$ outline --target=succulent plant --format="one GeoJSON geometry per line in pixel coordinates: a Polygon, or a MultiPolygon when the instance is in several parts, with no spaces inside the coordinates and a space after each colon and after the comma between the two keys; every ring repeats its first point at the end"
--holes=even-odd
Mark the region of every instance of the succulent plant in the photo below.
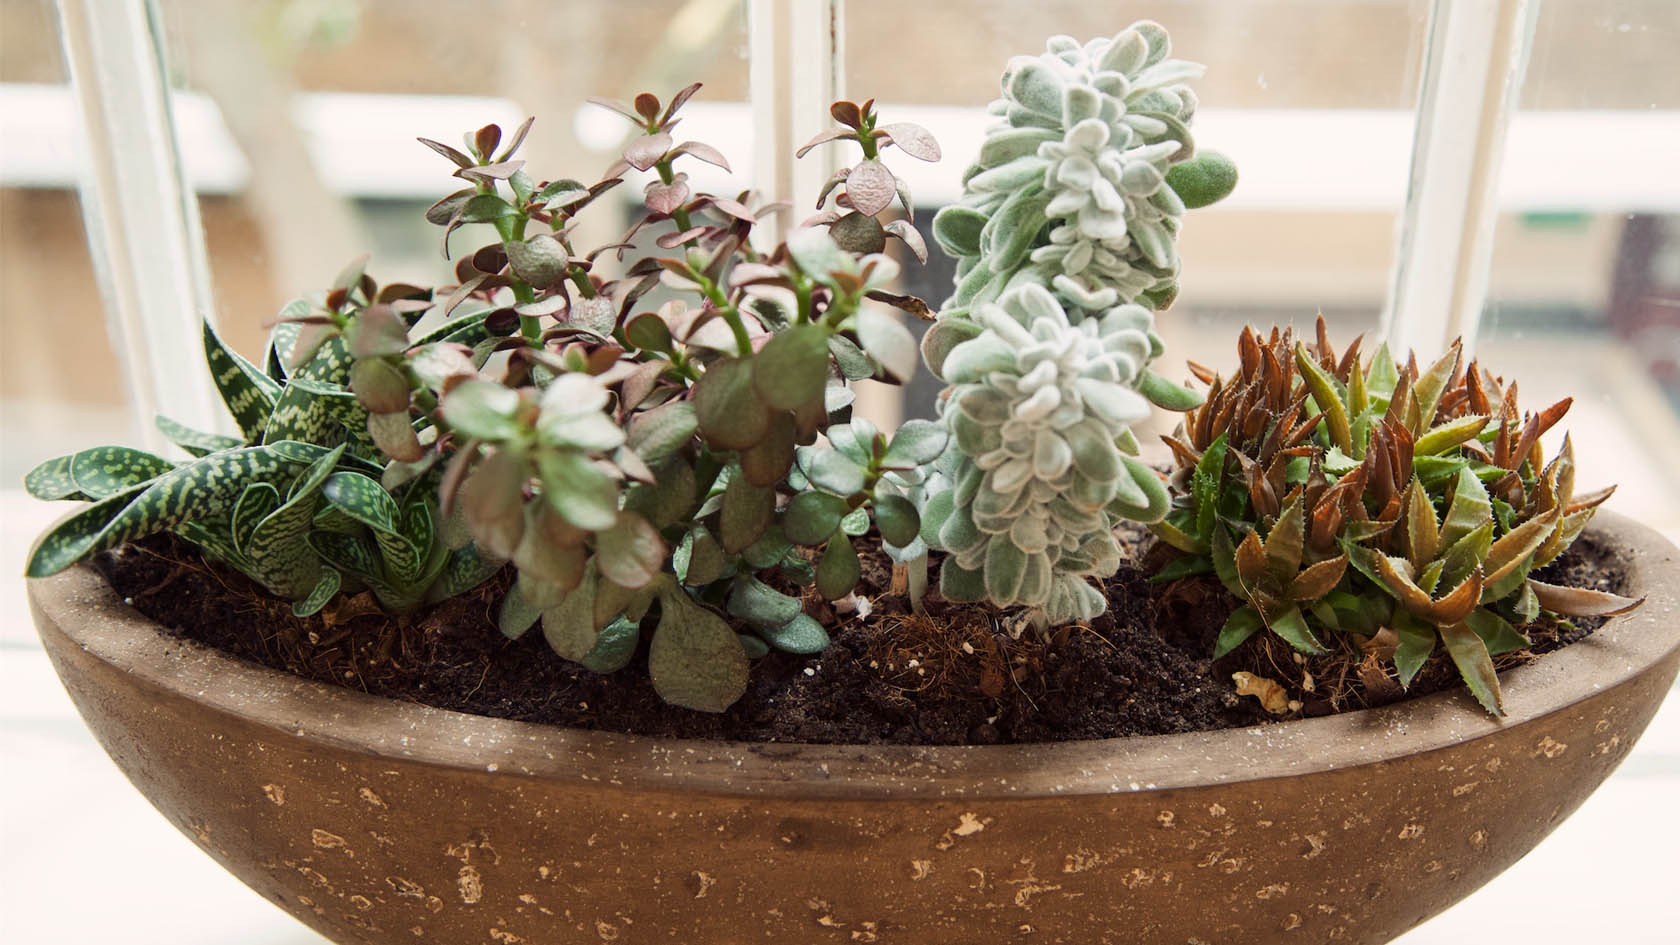
{"type": "MultiPolygon", "coordinates": [[[[1199,399],[1148,370],[1163,348],[1154,328],[1154,310],[1170,303],[1179,266],[1173,243],[1189,202],[1175,190],[1170,174],[1195,154],[1188,126],[1196,101],[1183,81],[1201,74],[1201,66],[1170,59],[1166,30],[1145,20],[1113,37],[1081,45],[1066,37],[1052,38],[1043,56],[1012,59],[991,112],[1000,117],[966,177],[963,200],[936,215],[933,232],[943,248],[958,259],[957,290],[923,340],[928,367],[948,383],[940,415],[953,435],[954,455],[944,462],[945,481],[928,490],[926,540],[948,552],[940,583],[946,597],[1034,607],[1049,623],[1093,618],[1107,603],[1088,579],[1111,575],[1121,559],[1112,531],[1120,519],[1154,521],[1166,513],[1166,494],[1157,474],[1139,461],[1130,425],[1149,415],[1150,403],[1182,411],[1199,399]]],[[[1229,192],[1234,176],[1205,187],[1229,162],[1207,155],[1202,173],[1184,179],[1201,187],[1192,202],[1207,204],[1229,192]]]]}
{"type": "Polygon", "coordinates": [[[1197,157],[1189,126],[1197,101],[1185,82],[1202,75],[1202,65],[1169,58],[1170,40],[1164,27],[1142,20],[1113,37],[1080,44],[1066,36],[1051,38],[1044,55],[1012,59],[1002,79],[1002,95],[989,109],[1002,120],[988,134],[976,163],[966,172],[964,198],[935,216],[934,233],[942,248],[959,260],[957,291],[944,308],[949,315],[998,298],[1011,287],[1026,282],[1050,287],[1069,305],[1094,311],[1146,297],[1159,308],[1173,295],[1179,266],[1174,241],[1185,209],[1220,200],[1235,184],[1234,172],[1225,158],[1211,153],[1197,157]]]}
{"type": "Polygon", "coordinates": [[[100,447],[46,462],[26,476],[26,487],[37,498],[87,500],[96,503],[50,530],[31,553],[26,573],[44,577],[108,548],[162,531],[176,531],[211,557],[248,575],[273,594],[293,601],[298,615],[314,613],[340,592],[371,588],[385,606],[397,613],[474,587],[501,566],[465,544],[449,545],[426,497],[435,484],[407,486],[394,498],[378,480],[383,474],[368,415],[345,385],[351,378],[350,346],[369,336],[381,310],[397,327],[379,327],[404,339],[409,326],[396,312],[421,312],[412,286],[377,287],[356,262],[340,277],[339,284],[318,306],[303,301],[288,305],[271,337],[264,371],[227,347],[207,321],[203,331],[205,357],[221,396],[243,435],[238,438],[192,430],[166,417],[157,418],[160,430],[195,459],[181,463],[123,447],[100,447]]]}
{"type": "Polygon", "coordinates": [[[1167,439],[1180,466],[1172,478],[1173,511],[1153,528],[1164,541],[1186,554],[1162,568],[1161,580],[1212,571],[1244,605],[1233,613],[1215,644],[1217,659],[1264,627],[1303,652],[1320,652],[1324,633],[1347,633],[1366,643],[1387,629],[1399,640],[1393,658],[1400,686],[1409,685],[1440,642],[1472,693],[1490,713],[1503,712],[1492,657],[1529,645],[1519,629],[1546,612],[1566,616],[1608,615],[1636,607],[1640,602],[1588,589],[1554,587],[1530,576],[1567,549],[1611,490],[1575,497],[1573,449],[1568,438],[1548,462],[1539,438],[1563,417],[1568,400],[1531,415],[1519,413],[1515,390],[1473,362],[1463,367],[1459,344],[1422,371],[1411,358],[1402,369],[1381,346],[1366,364],[1356,343],[1338,355],[1319,319],[1315,344],[1298,343],[1287,328],[1264,339],[1245,329],[1239,341],[1239,371],[1229,381],[1197,367],[1210,390],[1205,404],[1190,410],[1179,433],[1167,439]]]}
{"type": "Polygon", "coordinates": [[[982,333],[954,347],[942,363],[942,374],[952,385],[942,409],[959,455],[949,473],[952,486],[930,501],[928,514],[938,546],[951,552],[942,569],[941,587],[948,598],[1040,607],[1053,622],[1094,617],[1107,605],[1084,578],[1110,574],[1119,566],[1120,552],[1111,530],[1116,517],[1156,518],[1165,511],[1166,493],[1157,474],[1136,459],[1128,425],[1148,415],[1148,401],[1134,388],[1147,362],[1161,350],[1149,310],[1133,304],[1071,324],[1060,302],[1044,287],[1030,285],[1011,290],[997,303],[984,304],[973,313],[982,333]]]}
{"type": "Polygon", "coordinates": [[[317,532],[320,551],[362,560],[361,581],[411,594],[437,561],[402,553],[406,522],[490,561],[510,561],[518,573],[498,618],[510,638],[538,625],[556,653],[603,673],[625,666],[649,631],[649,669],[656,691],[678,705],[720,712],[744,691],[749,658],[775,649],[812,654],[829,644],[825,629],[804,613],[800,585],[829,598],[845,597],[860,578],[854,539],[875,525],[892,553],[911,561],[925,556],[915,501],[949,436],[937,423],[911,420],[890,438],[849,417],[848,379],[906,380],[916,371],[917,344],[890,308],[926,313],[925,303],[888,292],[898,265],[878,251],[889,234],[922,251],[908,221],[874,219],[902,189],[880,158],[890,146],[922,159],[937,158],[937,144],[916,125],[881,123],[871,104],[836,103],[830,112],[842,126],[812,142],[851,141],[864,157],[823,191],[837,206],[766,253],[748,241],[759,215],[748,192],[729,197],[693,192],[680,162],[697,159],[728,168],[727,158],[709,145],[670,137],[694,85],[664,103],[647,93],[629,104],[601,103],[630,118],[638,130],[599,183],[533,180],[517,155],[529,121],[505,145],[495,125],[466,136],[464,150],[427,140],[469,185],[436,203],[427,214],[449,240],[467,224],[489,224],[497,239],[457,261],[458,284],[400,299],[359,300],[354,320],[339,319],[333,302],[302,317],[311,342],[337,353],[353,405],[365,415],[362,438],[385,461],[381,482],[341,479],[367,500],[353,517],[374,539],[357,544],[317,532]],[[644,212],[622,239],[589,252],[573,247],[573,220],[601,195],[645,171],[644,212]],[[625,255],[639,234],[658,248],[608,275],[602,262],[625,255]],[[416,340],[404,331],[410,313],[440,315],[443,326],[416,340]],[[389,489],[396,503],[380,503],[369,483],[389,489]],[[657,308],[643,302],[656,287],[668,296],[657,308]],[[737,635],[725,613],[750,630],[737,635]]]}

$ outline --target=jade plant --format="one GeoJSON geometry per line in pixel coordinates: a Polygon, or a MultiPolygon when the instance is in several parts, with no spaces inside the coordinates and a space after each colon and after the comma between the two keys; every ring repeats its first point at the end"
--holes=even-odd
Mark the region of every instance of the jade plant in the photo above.
{"type": "Polygon", "coordinates": [[[1507,385],[1473,360],[1466,364],[1459,344],[1421,370],[1413,357],[1398,365],[1384,344],[1364,359],[1358,342],[1339,352],[1331,345],[1321,317],[1314,341],[1298,341],[1287,328],[1262,337],[1246,328],[1239,339],[1239,368],[1229,380],[1197,366],[1198,377],[1210,386],[1205,403],[1188,411],[1179,433],[1166,439],[1176,458],[1171,513],[1153,529],[1182,555],[1161,569],[1160,580],[1211,572],[1241,603],[1221,629],[1213,656],[1221,658],[1264,629],[1305,654],[1323,654],[1333,634],[1345,635],[1361,649],[1387,650],[1399,688],[1409,686],[1438,647],[1443,649],[1476,699],[1492,714],[1504,712],[1493,657],[1530,645],[1521,629],[1541,619],[1622,614],[1641,602],[1596,590],[1552,585],[1534,575],[1568,548],[1612,490],[1576,495],[1573,449],[1567,436],[1549,457],[1540,438],[1566,415],[1568,399],[1531,413],[1519,410],[1516,384],[1507,385]]]}
{"type": "Polygon", "coordinates": [[[1202,74],[1201,65],[1171,58],[1167,31],[1144,20],[1109,38],[1081,45],[1064,36],[1051,39],[1044,55],[1012,59],[990,111],[999,118],[966,175],[962,199],[937,213],[932,230],[941,247],[958,260],[956,290],[923,340],[927,366],[948,384],[940,414],[954,441],[925,507],[924,539],[949,553],[941,568],[940,589],[949,599],[1027,605],[1044,624],[1096,617],[1108,604],[1090,580],[1114,573],[1122,555],[1113,530],[1121,520],[1155,522],[1167,512],[1168,495],[1159,475],[1141,461],[1130,425],[1149,416],[1151,404],[1182,411],[1199,399],[1148,369],[1163,350],[1153,319],[1176,295],[1179,261],[1174,244],[1186,209],[1213,203],[1235,186],[1230,162],[1211,151],[1198,155],[1189,127],[1197,101],[1185,82],[1202,74]]]}

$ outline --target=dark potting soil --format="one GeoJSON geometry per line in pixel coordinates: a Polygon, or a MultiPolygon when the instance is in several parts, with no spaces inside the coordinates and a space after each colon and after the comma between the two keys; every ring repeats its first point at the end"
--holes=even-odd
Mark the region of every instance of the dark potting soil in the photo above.
{"type": "MultiPolygon", "coordinates": [[[[623,670],[603,677],[553,654],[538,628],[511,642],[497,632],[496,615],[511,578],[505,573],[469,593],[398,622],[380,612],[367,594],[339,599],[320,614],[302,620],[239,573],[206,563],[191,545],[162,534],[99,556],[95,562],[120,596],[176,635],[270,667],[380,695],[480,715],[581,728],[673,737],[816,743],[988,744],[1071,740],[1209,730],[1361,708],[1402,696],[1380,659],[1342,640],[1340,650],[1305,660],[1262,633],[1217,662],[1208,659],[1219,629],[1235,604],[1217,583],[1202,577],[1151,585],[1145,563],[1160,552],[1141,528],[1127,536],[1132,558],[1105,585],[1111,610],[1090,624],[1037,633],[984,606],[946,602],[930,589],[924,617],[912,614],[883,553],[863,553],[862,613],[807,596],[807,611],[829,628],[834,645],[813,658],[774,653],[755,661],[747,693],[724,714],[707,714],[666,705],[646,678],[647,632],[637,657],[623,670]],[[1240,671],[1280,685],[1282,714],[1269,713],[1256,697],[1238,696],[1232,675],[1240,671]]],[[[1627,569],[1614,550],[1587,536],[1538,576],[1552,582],[1622,592],[1627,569]]],[[[1501,670],[1575,641],[1598,627],[1601,619],[1526,628],[1534,646],[1496,660],[1501,670]]],[[[1438,653],[1406,694],[1414,696],[1459,684],[1451,664],[1438,653]]]]}

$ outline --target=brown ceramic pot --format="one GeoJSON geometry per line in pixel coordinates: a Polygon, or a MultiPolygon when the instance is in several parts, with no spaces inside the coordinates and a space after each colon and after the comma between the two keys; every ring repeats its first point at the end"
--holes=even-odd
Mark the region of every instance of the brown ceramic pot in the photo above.
{"type": "Polygon", "coordinates": [[[309,682],[174,639],[121,603],[89,568],[30,583],[29,595],[45,647],[81,713],[124,772],[167,818],[252,888],[338,943],[776,943],[1068,943],[1386,942],[1473,891],[1535,846],[1619,764],[1656,710],[1680,664],[1680,554],[1652,530],[1605,513],[1593,529],[1629,552],[1636,592],[1651,595],[1644,608],[1584,641],[1503,677],[1510,718],[1495,722],[1462,693],[1443,693],[1382,709],[1241,730],[1041,745],[974,747],[863,747],[691,742],[576,731],[457,714],[309,682]]]}

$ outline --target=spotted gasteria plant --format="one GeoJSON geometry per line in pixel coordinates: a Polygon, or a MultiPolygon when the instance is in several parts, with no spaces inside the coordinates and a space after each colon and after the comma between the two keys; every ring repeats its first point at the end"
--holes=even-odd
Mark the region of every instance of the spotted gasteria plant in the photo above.
{"type": "Polygon", "coordinates": [[[1473,361],[1465,366],[1459,344],[1426,368],[1396,364],[1385,345],[1363,360],[1357,342],[1338,354],[1320,318],[1315,342],[1297,341],[1287,328],[1262,338],[1246,328],[1239,340],[1239,370],[1229,380],[1197,367],[1210,393],[1167,441],[1177,458],[1172,512],[1154,528],[1165,541],[1185,554],[1162,569],[1162,580],[1211,571],[1242,604],[1219,633],[1214,657],[1225,655],[1264,628],[1305,654],[1322,654],[1328,634],[1348,634],[1363,652],[1385,653],[1395,675],[1362,673],[1370,685],[1408,687],[1440,644],[1478,701],[1494,715],[1504,711],[1492,657],[1529,645],[1521,630],[1544,615],[1601,616],[1625,613],[1642,602],[1591,589],[1554,586],[1532,576],[1568,548],[1612,489],[1576,496],[1574,456],[1568,436],[1549,458],[1540,441],[1571,406],[1566,399],[1533,414],[1518,410],[1517,391],[1473,361]]]}
{"type": "Polygon", "coordinates": [[[1235,186],[1234,169],[1218,154],[1197,154],[1189,127],[1197,101],[1185,82],[1203,72],[1197,64],[1169,58],[1170,40],[1160,25],[1142,20],[1113,37],[1081,45],[1066,36],[1051,39],[1044,55],[1012,59],[990,111],[999,118],[966,175],[962,200],[938,212],[932,230],[942,249],[958,259],[956,291],[924,338],[923,353],[931,370],[950,385],[942,402],[942,420],[955,441],[925,506],[923,538],[947,552],[939,586],[948,599],[1027,605],[1050,624],[1096,617],[1107,601],[1088,579],[1109,576],[1121,562],[1113,528],[1122,520],[1156,521],[1167,512],[1167,493],[1158,474],[1140,461],[1130,425],[1148,416],[1151,404],[1182,411],[1199,399],[1148,370],[1163,349],[1153,319],[1176,296],[1179,265],[1175,242],[1185,210],[1219,200],[1235,186]]]}
{"type": "Polygon", "coordinates": [[[214,381],[241,434],[238,438],[196,431],[166,417],[156,419],[160,431],[194,458],[180,462],[127,447],[99,447],[46,462],[27,474],[26,487],[36,498],[84,500],[94,503],[51,529],[32,551],[25,570],[31,576],[47,576],[100,551],[161,531],[175,531],[217,560],[250,576],[275,595],[292,600],[299,616],[314,613],[341,591],[372,590],[385,607],[398,613],[466,591],[490,576],[500,565],[481,556],[458,527],[451,532],[438,514],[435,482],[387,468],[374,443],[378,427],[348,387],[354,356],[378,334],[404,336],[421,312],[431,307],[429,293],[408,285],[377,286],[354,263],[324,299],[289,304],[270,339],[262,369],[227,347],[207,321],[203,328],[204,353],[214,381]]]}

